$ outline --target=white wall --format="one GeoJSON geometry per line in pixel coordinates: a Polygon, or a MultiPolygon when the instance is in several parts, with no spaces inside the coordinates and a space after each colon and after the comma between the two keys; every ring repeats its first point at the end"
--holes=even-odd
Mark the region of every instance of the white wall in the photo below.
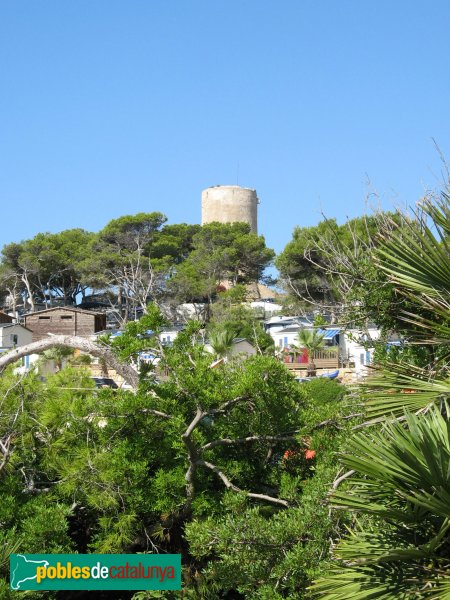
{"type": "Polygon", "coordinates": [[[159,340],[163,343],[167,343],[169,344],[173,342],[176,338],[180,332],[179,330],[168,330],[170,329],[162,331],[159,335],[159,340]]]}
{"type": "Polygon", "coordinates": [[[354,329],[342,332],[340,336],[340,346],[341,354],[343,358],[355,363],[355,369],[357,373],[367,371],[366,367],[373,362],[374,346],[370,343],[379,339],[381,331],[375,328],[370,328],[365,331],[354,329]],[[366,347],[364,342],[367,342],[367,349],[366,347]]]}
{"type": "Polygon", "coordinates": [[[9,324],[0,328],[0,348],[7,349],[11,349],[15,347],[23,346],[32,342],[32,332],[27,329],[19,324],[9,324]],[[13,336],[17,336],[17,341],[15,344],[13,336]]]}
{"type": "MultiPolygon", "coordinates": [[[[13,324],[10,326],[0,327],[0,352],[6,352],[15,347],[20,347],[32,343],[32,332],[19,324],[13,324]],[[11,336],[17,336],[17,342],[16,344],[11,336]]],[[[22,373],[31,368],[33,361],[37,360],[38,355],[30,355],[32,356],[27,356],[22,359],[22,366],[16,368],[15,373],[22,373]]]]}
{"type": "Polygon", "coordinates": [[[287,332],[282,330],[282,329],[275,332],[269,332],[273,340],[274,340],[275,348],[279,350],[289,346],[295,345],[297,346],[299,345],[298,336],[298,332],[302,329],[300,325],[296,331],[291,331],[287,332]]]}

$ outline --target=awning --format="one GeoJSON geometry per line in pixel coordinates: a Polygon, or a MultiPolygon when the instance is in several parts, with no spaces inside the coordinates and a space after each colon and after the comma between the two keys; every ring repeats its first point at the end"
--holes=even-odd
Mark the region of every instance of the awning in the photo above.
{"type": "Polygon", "coordinates": [[[325,330],[323,329],[319,329],[317,330],[319,334],[323,335],[323,339],[327,340],[331,340],[332,339],[342,331],[339,329],[329,329],[325,330]]]}

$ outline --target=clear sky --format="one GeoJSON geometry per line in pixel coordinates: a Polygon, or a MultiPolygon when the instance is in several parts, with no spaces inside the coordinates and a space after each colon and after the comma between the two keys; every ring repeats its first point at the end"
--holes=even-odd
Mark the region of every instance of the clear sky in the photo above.
{"type": "Polygon", "coordinates": [[[289,241],[294,225],[317,224],[321,211],[339,219],[364,214],[366,191],[378,190],[383,208],[414,203],[428,189],[440,186],[442,165],[432,137],[450,158],[450,50],[449,46],[450,4],[447,0],[31,0],[0,0],[0,244],[28,238],[40,231],[57,231],[78,226],[96,232],[115,216],[162,210],[172,222],[199,222],[201,190],[213,184],[236,184],[256,188],[260,198],[259,231],[278,252],[289,241]]]}

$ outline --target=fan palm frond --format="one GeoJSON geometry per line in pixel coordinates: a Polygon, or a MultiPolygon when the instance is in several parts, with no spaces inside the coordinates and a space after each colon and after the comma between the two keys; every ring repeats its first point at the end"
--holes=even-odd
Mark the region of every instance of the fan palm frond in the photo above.
{"type": "Polygon", "coordinates": [[[428,512],[443,519],[450,517],[450,423],[437,409],[433,408],[425,415],[405,414],[405,424],[397,422],[386,423],[381,431],[355,435],[349,443],[349,452],[344,455],[343,460],[346,465],[357,472],[364,474],[364,478],[352,480],[350,491],[337,491],[333,496],[333,504],[343,507],[349,507],[361,512],[370,512],[386,518],[402,519],[409,523],[416,521],[420,523],[423,515],[428,512]]]}
{"type": "Polygon", "coordinates": [[[447,584],[448,574],[440,578],[433,574],[430,569],[421,568],[413,564],[396,563],[380,566],[368,566],[351,568],[341,571],[336,570],[325,579],[316,583],[312,589],[322,600],[418,600],[424,599],[431,600],[450,600],[447,584]]]}
{"type": "Polygon", "coordinates": [[[417,310],[410,309],[402,315],[405,325],[410,325],[414,342],[438,345],[440,360],[423,369],[406,363],[384,364],[384,371],[378,371],[362,389],[362,393],[370,423],[383,423],[380,429],[371,428],[355,435],[349,442],[343,462],[354,474],[343,487],[333,493],[332,502],[335,507],[370,516],[366,530],[361,526],[350,532],[337,546],[335,553],[342,565],[312,588],[323,600],[408,599],[450,600],[450,426],[448,362],[450,341],[450,197],[444,193],[438,202],[424,201],[422,205],[423,215],[402,224],[402,229],[389,236],[376,252],[377,264],[417,310]],[[418,328],[423,332],[424,339],[419,339],[418,328]]]}
{"type": "Polygon", "coordinates": [[[425,211],[430,217],[437,228],[440,228],[442,236],[450,236],[450,198],[449,194],[443,191],[439,199],[433,198],[427,198],[423,201],[422,205],[425,211]]]}
{"type": "MultiPolygon", "coordinates": [[[[408,290],[421,293],[433,297],[443,296],[450,297],[450,264],[449,259],[450,249],[440,227],[435,227],[434,232],[429,225],[423,222],[419,225],[417,221],[404,222],[402,229],[381,245],[377,252],[377,262],[379,267],[388,274],[393,282],[403,286],[408,290]]],[[[443,206],[435,205],[432,210],[427,203],[423,210],[430,212],[437,219],[445,222],[447,218],[446,212],[443,206]]]]}
{"type": "Polygon", "coordinates": [[[229,352],[233,346],[233,342],[235,338],[235,333],[233,330],[226,328],[217,329],[211,333],[209,340],[211,346],[214,351],[219,358],[225,357],[229,352]]]}
{"type": "Polygon", "coordinates": [[[426,414],[416,415],[406,414],[404,423],[395,422],[387,423],[378,431],[369,430],[355,436],[349,443],[349,451],[343,457],[345,465],[355,471],[357,475],[348,480],[348,489],[335,491],[332,497],[333,506],[375,516],[383,526],[378,530],[366,530],[360,524],[336,547],[335,556],[342,561],[342,569],[334,571],[313,587],[316,594],[326,600],[337,600],[349,598],[393,600],[399,598],[448,598],[450,571],[448,551],[450,524],[450,422],[434,407],[426,414]]]}
{"type": "MultiPolygon", "coordinates": [[[[402,320],[406,323],[410,324],[423,331],[421,336],[418,331],[412,332],[412,341],[419,344],[450,345],[450,298],[438,297],[432,297],[422,294],[420,297],[420,302],[430,316],[426,316],[419,314],[406,311],[402,311],[402,320]]],[[[412,302],[417,302],[417,296],[405,293],[412,302]]]]}
{"type": "Polygon", "coordinates": [[[450,600],[450,575],[441,575],[437,581],[436,590],[434,595],[430,596],[430,600],[450,600]]]}
{"type": "Polygon", "coordinates": [[[405,363],[387,363],[384,370],[376,372],[367,385],[361,387],[360,389],[369,419],[368,424],[380,421],[387,417],[402,418],[406,410],[413,413],[425,412],[433,405],[440,406],[443,401],[450,397],[450,379],[437,379],[432,371],[405,363]]]}

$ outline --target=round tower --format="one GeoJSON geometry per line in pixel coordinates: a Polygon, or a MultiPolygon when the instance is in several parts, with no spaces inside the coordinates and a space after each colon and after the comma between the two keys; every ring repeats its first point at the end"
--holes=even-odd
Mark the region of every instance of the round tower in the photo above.
{"type": "Polygon", "coordinates": [[[257,233],[257,205],[260,203],[255,190],[234,185],[218,185],[203,190],[202,195],[202,225],[212,222],[228,223],[241,222],[245,222],[249,224],[252,232],[257,233]]]}

